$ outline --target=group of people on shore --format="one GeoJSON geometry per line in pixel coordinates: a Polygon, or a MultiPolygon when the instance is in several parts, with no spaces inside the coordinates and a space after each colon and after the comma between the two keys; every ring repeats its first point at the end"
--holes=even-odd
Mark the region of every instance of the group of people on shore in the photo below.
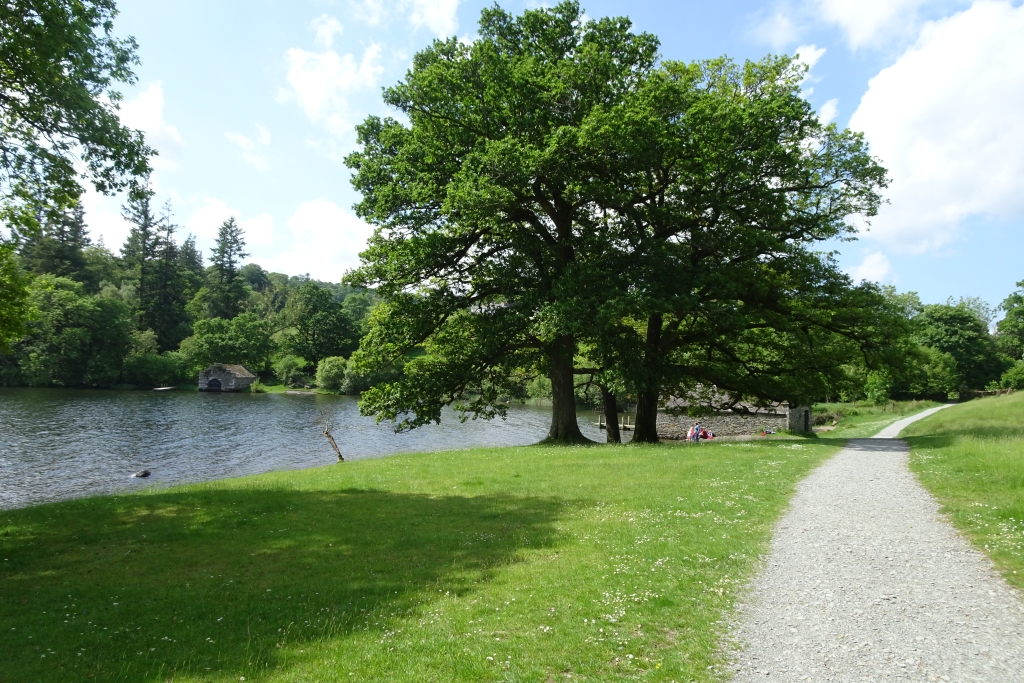
{"type": "Polygon", "coordinates": [[[695,423],[694,426],[689,429],[687,433],[687,440],[698,444],[701,440],[710,440],[714,438],[714,433],[709,431],[701,426],[699,423],[695,423]]]}

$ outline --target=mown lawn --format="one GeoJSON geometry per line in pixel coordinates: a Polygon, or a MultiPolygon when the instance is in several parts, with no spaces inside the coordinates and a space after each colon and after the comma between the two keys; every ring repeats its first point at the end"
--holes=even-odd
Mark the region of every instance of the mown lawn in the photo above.
{"type": "Polygon", "coordinates": [[[937,498],[956,526],[992,558],[1011,584],[1024,590],[1024,392],[1005,396],[980,399],[944,410],[926,419],[911,425],[900,435],[911,444],[911,467],[921,481],[937,498]]]}
{"type": "Polygon", "coordinates": [[[802,442],[582,448],[529,447],[408,455],[131,495],[96,498],[0,512],[0,681],[382,681],[713,680],[720,677],[719,622],[764,550],[771,528],[799,479],[835,450],[833,445],[802,442]]]}

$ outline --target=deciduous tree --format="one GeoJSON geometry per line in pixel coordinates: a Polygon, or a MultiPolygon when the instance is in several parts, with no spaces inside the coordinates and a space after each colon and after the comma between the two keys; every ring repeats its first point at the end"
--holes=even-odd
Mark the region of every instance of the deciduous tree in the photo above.
{"type": "Polygon", "coordinates": [[[361,410],[408,426],[439,420],[442,407],[450,402],[478,416],[501,414],[506,396],[522,395],[524,382],[539,369],[551,378],[553,407],[549,439],[563,442],[584,441],[575,417],[574,376],[578,332],[558,310],[563,290],[576,280],[581,245],[594,230],[596,207],[593,194],[574,157],[574,135],[595,108],[613,106],[629,95],[655,65],[658,41],[650,34],[633,34],[627,19],[586,20],[576,2],[564,2],[551,9],[530,10],[516,18],[496,7],[482,11],[478,39],[469,45],[454,38],[438,42],[417,54],[405,80],[385,92],[385,101],[407,117],[408,123],[370,116],[358,129],[361,149],[346,161],[355,170],[354,185],[364,195],[356,211],[378,228],[351,283],[374,288],[383,297],[354,365],[378,368],[401,361],[409,350],[423,344],[428,353],[407,363],[402,379],[364,392],[361,410]]]}

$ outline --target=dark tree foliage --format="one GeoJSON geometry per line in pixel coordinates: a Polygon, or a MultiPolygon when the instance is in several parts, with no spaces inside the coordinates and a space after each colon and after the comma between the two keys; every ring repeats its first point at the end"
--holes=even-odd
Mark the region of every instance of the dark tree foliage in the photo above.
{"type": "Polygon", "coordinates": [[[540,367],[551,378],[553,403],[551,441],[584,441],[576,420],[574,388],[575,330],[565,325],[556,311],[561,291],[573,276],[579,246],[594,227],[595,197],[573,161],[571,143],[593,110],[619,103],[655,66],[658,42],[651,34],[631,34],[629,20],[608,18],[587,22],[576,2],[564,2],[551,9],[531,10],[516,18],[496,7],[481,12],[479,38],[471,46],[454,39],[439,41],[417,54],[405,81],[385,91],[385,101],[409,119],[408,127],[397,120],[371,117],[357,128],[361,149],[346,161],[356,171],[353,184],[364,196],[356,211],[378,228],[351,283],[375,288],[383,299],[356,360],[372,370],[400,362],[411,349],[425,344],[428,354],[407,363],[403,380],[366,391],[360,409],[384,419],[403,418],[400,428],[438,420],[443,406],[455,402],[462,410],[490,417],[504,411],[504,397],[522,395],[524,382],[540,367]]]}
{"type": "Polygon", "coordinates": [[[214,318],[199,320],[194,323],[194,335],[183,341],[181,349],[193,364],[193,372],[215,363],[241,364],[255,372],[265,371],[274,347],[269,323],[253,313],[244,313],[232,319],[214,318]]]}
{"type": "Polygon", "coordinates": [[[29,234],[22,242],[19,252],[22,266],[27,271],[34,274],[47,273],[83,282],[87,270],[85,251],[91,244],[84,218],[84,211],[79,204],[70,209],[53,216],[40,216],[41,231],[29,234]]]}
{"type": "Polygon", "coordinates": [[[1024,359],[1024,280],[1016,283],[1017,289],[1002,302],[1000,308],[1005,314],[1004,318],[997,323],[997,343],[1001,350],[1016,361],[1024,359]]]}
{"type": "Polygon", "coordinates": [[[159,350],[163,351],[176,349],[181,341],[191,333],[188,314],[184,305],[194,290],[196,269],[201,269],[201,262],[192,263],[196,257],[193,237],[188,237],[185,247],[192,253],[183,253],[174,239],[176,227],[172,222],[170,206],[166,204],[160,216],[153,213],[151,190],[134,192],[125,208],[124,216],[132,228],[122,251],[122,259],[129,279],[135,285],[138,298],[138,328],[152,330],[157,336],[159,350]]]}
{"type": "Polygon", "coordinates": [[[954,359],[961,391],[983,389],[991,382],[999,379],[1008,364],[999,356],[996,346],[985,324],[973,310],[963,305],[924,305],[922,313],[914,319],[914,336],[922,344],[947,354],[954,359]]]}
{"type": "Polygon", "coordinates": [[[120,381],[123,360],[130,347],[133,324],[131,313],[123,303],[115,299],[87,296],[82,285],[71,280],[46,274],[35,278],[31,284],[29,298],[33,311],[28,334],[15,344],[14,355],[4,366],[4,384],[28,384],[32,386],[110,386],[120,381]]]}
{"type": "Polygon", "coordinates": [[[210,317],[233,318],[239,314],[247,297],[246,281],[238,275],[242,260],[249,255],[245,250],[244,232],[232,216],[220,226],[215,246],[212,251],[207,286],[210,292],[210,317]]]}
{"type": "Polygon", "coordinates": [[[294,313],[295,332],[289,345],[294,353],[316,366],[322,358],[333,356],[348,356],[358,346],[358,339],[354,325],[343,310],[341,305],[335,301],[330,291],[312,282],[307,282],[300,287],[296,294],[296,305],[294,313]]]}

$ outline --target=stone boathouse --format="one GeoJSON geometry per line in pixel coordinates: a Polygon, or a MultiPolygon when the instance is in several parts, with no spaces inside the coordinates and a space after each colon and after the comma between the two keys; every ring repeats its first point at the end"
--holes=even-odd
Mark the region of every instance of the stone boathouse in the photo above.
{"type": "Polygon", "coordinates": [[[733,406],[719,409],[699,417],[695,417],[675,412],[687,407],[689,403],[677,398],[671,398],[664,409],[658,412],[658,434],[661,439],[685,439],[687,431],[697,422],[717,436],[749,435],[759,433],[763,430],[771,428],[793,432],[812,432],[812,417],[810,407],[804,406],[792,407],[786,402],[775,402],[767,406],[756,406],[740,403],[733,406]]]}
{"type": "Polygon", "coordinates": [[[216,392],[235,392],[247,389],[255,380],[256,376],[241,365],[227,364],[215,364],[199,373],[198,385],[199,391],[216,392]]]}

